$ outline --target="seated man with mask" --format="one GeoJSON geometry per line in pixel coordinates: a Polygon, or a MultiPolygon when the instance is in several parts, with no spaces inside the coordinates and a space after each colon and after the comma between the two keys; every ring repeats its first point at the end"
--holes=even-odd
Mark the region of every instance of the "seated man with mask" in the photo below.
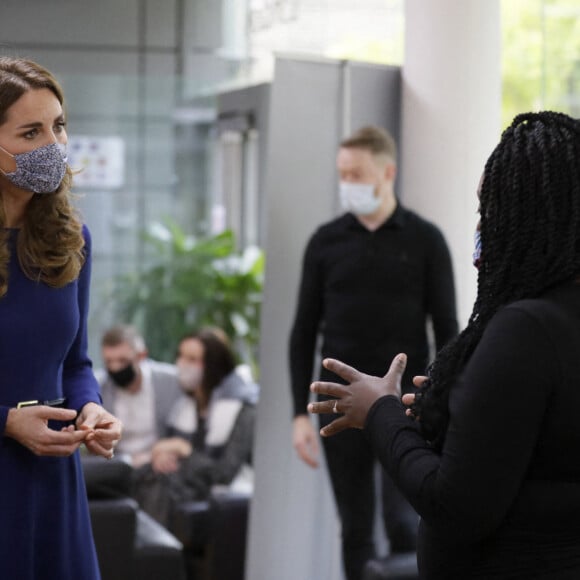
{"type": "Polygon", "coordinates": [[[147,358],[147,349],[143,338],[133,326],[119,325],[111,328],[104,333],[101,342],[101,350],[104,369],[97,370],[95,374],[100,385],[103,405],[109,412],[114,412],[124,425],[124,435],[116,449],[117,455],[121,454],[134,467],[138,467],[150,461],[152,447],[164,435],[168,416],[176,400],[182,392],[177,379],[177,368],[173,365],[155,361],[147,358]]]}

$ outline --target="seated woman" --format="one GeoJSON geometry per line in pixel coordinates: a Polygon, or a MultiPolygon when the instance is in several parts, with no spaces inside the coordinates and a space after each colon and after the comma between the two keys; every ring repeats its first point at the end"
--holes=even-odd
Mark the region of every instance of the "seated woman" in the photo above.
{"type": "Polygon", "coordinates": [[[153,448],[151,463],[137,470],[134,477],[133,494],[143,509],[164,525],[169,526],[173,507],[185,501],[206,498],[214,485],[230,485],[242,474],[250,470],[256,404],[259,392],[257,385],[244,379],[236,369],[235,358],[225,334],[220,329],[206,328],[181,338],[176,363],[183,394],[177,401],[168,421],[168,437],[160,440],[153,448]]]}

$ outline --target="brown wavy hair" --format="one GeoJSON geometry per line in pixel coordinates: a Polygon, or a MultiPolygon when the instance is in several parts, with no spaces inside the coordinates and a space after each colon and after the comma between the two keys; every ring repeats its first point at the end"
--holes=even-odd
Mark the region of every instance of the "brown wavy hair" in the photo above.
{"type": "MultiPolygon", "coordinates": [[[[84,261],[82,224],[71,203],[72,172],[67,165],[66,173],[57,191],[49,194],[35,194],[28,204],[22,227],[19,233],[16,252],[21,268],[29,279],[41,281],[52,287],[63,287],[77,278],[84,261]]],[[[8,110],[22,95],[31,90],[46,89],[52,91],[64,109],[64,97],[62,89],[52,74],[40,65],[29,60],[5,56],[0,56],[0,126],[6,122],[8,110]]],[[[2,202],[0,205],[0,297],[4,296],[8,289],[8,263],[11,254],[7,242],[6,219],[2,202]]],[[[0,201],[3,194],[0,188],[0,201]]]]}

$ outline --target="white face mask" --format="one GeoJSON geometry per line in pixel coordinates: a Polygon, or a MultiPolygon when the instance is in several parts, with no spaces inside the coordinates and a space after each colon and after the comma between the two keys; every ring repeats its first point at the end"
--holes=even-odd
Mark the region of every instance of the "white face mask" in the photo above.
{"type": "Polygon", "coordinates": [[[188,393],[193,393],[201,384],[203,376],[203,368],[197,365],[193,366],[189,365],[185,366],[178,366],[178,380],[183,390],[188,393]]]}
{"type": "Polygon", "coordinates": [[[374,195],[375,189],[375,184],[343,182],[341,181],[339,185],[339,194],[342,207],[345,211],[349,211],[357,215],[363,216],[375,213],[379,208],[381,204],[381,199],[374,195]]]}

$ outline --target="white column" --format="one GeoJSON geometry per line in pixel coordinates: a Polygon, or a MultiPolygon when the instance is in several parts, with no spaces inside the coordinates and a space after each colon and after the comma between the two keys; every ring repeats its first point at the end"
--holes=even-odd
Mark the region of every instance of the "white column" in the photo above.
{"type": "Polygon", "coordinates": [[[460,326],[464,326],[471,312],[476,292],[476,271],[471,264],[474,231],[477,221],[477,186],[486,160],[500,137],[501,78],[500,73],[501,42],[499,0],[406,0],[406,32],[405,63],[403,69],[403,104],[401,190],[404,203],[441,227],[450,247],[454,264],[460,326]]]}

